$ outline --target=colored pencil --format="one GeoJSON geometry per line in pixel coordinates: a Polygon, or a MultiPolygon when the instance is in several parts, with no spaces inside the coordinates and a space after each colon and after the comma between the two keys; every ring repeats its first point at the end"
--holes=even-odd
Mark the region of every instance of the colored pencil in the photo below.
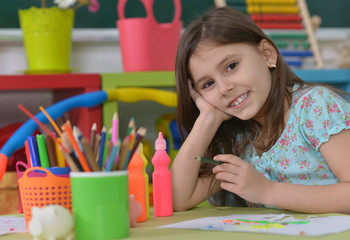
{"type": "Polygon", "coordinates": [[[68,150],[63,146],[61,142],[59,142],[53,133],[38,119],[27,109],[21,104],[18,104],[18,108],[23,112],[35,122],[37,123],[37,125],[41,127],[58,145],[59,143],[60,148],[68,154],[69,154],[68,150]]]}
{"type": "Polygon", "coordinates": [[[101,135],[98,133],[96,133],[95,138],[94,147],[93,145],[94,156],[96,160],[97,161],[98,161],[99,145],[100,147],[101,135]]]}
{"type": "Polygon", "coordinates": [[[118,170],[122,170],[123,168],[127,153],[129,148],[130,142],[130,137],[128,136],[126,136],[122,142],[122,145],[120,150],[119,161],[117,167],[118,170]]]}
{"type": "Polygon", "coordinates": [[[111,127],[108,132],[107,134],[106,132],[106,136],[104,149],[103,153],[102,164],[103,168],[104,168],[106,164],[106,160],[110,154],[112,150],[113,146],[112,139],[112,131],[113,131],[111,127]]]}
{"type": "Polygon", "coordinates": [[[82,167],[85,172],[91,172],[91,170],[88,164],[86,159],[75,140],[72,130],[70,126],[70,122],[68,120],[63,126],[64,131],[66,132],[70,142],[73,147],[74,151],[77,155],[80,163],[82,167]]]}
{"type": "Polygon", "coordinates": [[[81,142],[82,134],[79,128],[75,126],[73,126],[73,135],[80,149],[83,153],[84,155],[84,149],[81,142]]]}
{"type": "Polygon", "coordinates": [[[130,155],[130,160],[141,142],[145,136],[147,131],[147,129],[143,127],[140,127],[138,131],[137,132],[135,139],[135,141],[132,147],[132,149],[130,155]]]}
{"type": "Polygon", "coordinates": [[[212,159],[201,157],[195,157],[196,160],[201,162],[202,163],[207,163],[216,164],[220,164],[225,163],[221,161],[217,161],[212,159]]]}
{"type": "Polygon", "coordinates": [[[90,138],[90,144],[92,148],[94,148],[96,137],[97,126],[96,122],[94,122],[91,129],[90,138]]]}
{"type": "Polygon", "coordinates": [[[100,168],[95,160],[94,153],[91,146],[90,145],[88,141],[85,137],[82,137],[81,140],[82,145],[84,149],[85,154],[90,166],[93,171],[100,171],[100,168]]]}
{"type": "Polygon", "coordinates": [[[121,146],[121,141],[122,140],[118,139],[117,143],[119,147],[118,148],[117,154],[116,155],[114,159],[114,163],[112,167],[112,170],[117,170],[118,165],[119,161],[119,157],[121,146]]]}
{"type": "Polygon", "coordinates": [[[118,139],[118,127],[119,119],[118,114],[116,111],[113,116],[112,123],[112,139],[111,137],[113,145],[115,145],[117,143],[118,139]]]}
{"type": "Polygon", "coordinates": [[[103,155],[105,146],[106,136],[106,128],[104,125],[101,131],[101,139],[99,149],[97,161],[100,168],[102,168],[103,155]]]}
{"type": "MultiPolygon", "coordinates": [[[[69,157],[69,159],[71,159],[76,167],[79,171],[83,171],[83,168],[80,163],[79,160],[75,154],[74,150],[71,144],[67,133],[65,132],[63,132],[62,135],[62,145],[68,149],[68,153],[64,155],[67,161],[67,154],[69,157]]],[[[68,163],[69,166],[73,165],[71,164],[73,163],[68,163]]]]}
{"type": "Polygon", "coordinates": [[[134,117],[132,117],[129,122],[128,125],[128,127],[126,136],[130,135],[132,130],[135,128],[135,121],[134,117]]]}
{"type": "Polygon", "coordinates": [[[28,143],[28,139],[26,140],[25,141],[25,150],[27,162],[27,164],[29,167],[30,168],[32,167],[31,162],[30,151],[28,143]]]}
{"type": "Polygon", "coordinates": [[[52,118],[42,106],[39,106],[39,108],[47,118],[56,131],[57,133],[60,137],[62,136],[62,132],[55,122],[52,118]]]}
{"type": "MultiPolygon", "coordinates": [[[[75,163],[75,161],[70,157],[72,156],[61,149],[61,145],[60,147],[59,145],[60,151],[62,154],[68,165],[72,172],[78,172],[82,171],[82,167],[80,170],[75,163]]],[[[78,159],[77,162],[79,163],[78,159]]],[[[74,152],[73,153],[74,155],[74,152]]]]}
{"type": "Polygon", "coordinates": [[[127,152],[125,158],[123,166],[123,170],[126,170],[129,163],[131,159],[130,153],[131,154],[132,147],[134,144],[136,136],[136,132],[133,128],[129,136],[130,140],[130,144],[129,144],[127,152]]]}
{"type": "Polygon", "coordinates": [[[111,171],[114,163],[114,160],[120,147],[120,140],[118,139],[116,144],[113,145],[112,151],[108,159],[107,165],[105,169],[107,171],[111,171]]]}

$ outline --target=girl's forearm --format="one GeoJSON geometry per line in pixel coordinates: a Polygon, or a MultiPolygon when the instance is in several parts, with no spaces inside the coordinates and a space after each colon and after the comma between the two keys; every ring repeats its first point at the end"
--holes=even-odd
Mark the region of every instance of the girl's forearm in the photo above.
{"type": "Polygon", "coordinates": [[[209,179],[199,179],[198,176],[200,166],[200,162],[196,161],[194,157],[203,156],[219,125],[219,123],[215,123],[209,122],[207,118],[203,115],[199,116],[192,129],[192,130],[181,147],[177,155],[172,164],[171,168],[172,180],[173,200],[174,210],[179,211],[185,210],[195,206],[197,204],[204,200],[208,197],[209,179]]]}
{"type": "Polygon", "coordinates": [[[276,182],[272,184],[270,192],[264,201],[264,204],[290,210],[302,212],[315,213],[322,213],[333,212],[350,214],[350,183],[345,182],[329,185],[302,185],[283,183],[276,182]]]}

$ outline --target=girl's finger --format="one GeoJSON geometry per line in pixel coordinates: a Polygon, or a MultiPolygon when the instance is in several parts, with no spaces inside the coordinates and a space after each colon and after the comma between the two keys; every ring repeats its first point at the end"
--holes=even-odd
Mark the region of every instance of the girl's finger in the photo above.
{"type": "Polygon", "coordinates": [[[243,160],[238,157],[235,156],[231,154],[221,154],[214,156],[213,160],[225,162],[235,165],[239,167],[240,166],[244,163],[246,163],[243,160]]]}
{"type": "Polygon", "coordinates": [[[224,181],[220,183],[221,188],[229,192],[236,193],[237,195],[236,191],[237,192],[236,190],[238,186],[236,183],[224,182],[224,181]]]}
{"type": "Polygon", "coordinates": [[[237,175],[229,172],[220,172],[216,174],[215,177],[217,180],[233,183],[235,183],[237,179],[237,175]]]}
{"type": "Polygon", "coordinates": [[[233,164],[228,163],[224,163],[219,165],[218,165],[213,168],[213,173],[226,172],[228,172],[236,175],[239,174],[239,167],[233,164]]]}

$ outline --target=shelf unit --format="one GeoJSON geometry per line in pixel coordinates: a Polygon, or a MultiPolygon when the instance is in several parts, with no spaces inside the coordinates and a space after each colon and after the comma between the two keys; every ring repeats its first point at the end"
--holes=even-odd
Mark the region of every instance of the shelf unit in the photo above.
{"type": "MultiPolygon", "coordinates": [[[[26,91],[34,90],[47,91],[52,91],[53,95],[53,104],[67,98],[77,95],[94,91],[99,91],[101,88],[100,74],[56,74],[54,75],[4,75],[0,76],[0,91],[12,91],[16,94],[21,94],[21,98],[24,96],[26,91]]],[[[84,136],[89,136],[91,127],[95,121],[100,128],[101,124],[101,106],[91,108],[80,108],[74,109],[69,112],[69,118],[72,123],[80,128],[84,136]]],[[[39,112],[39,106],[37,106],[38,111],[35,114],[39,112]]],[[[30,104],[30,102],[21,104],[30,104]]],[[[5,108],[4,104],[2,108],[5,108]]]]}

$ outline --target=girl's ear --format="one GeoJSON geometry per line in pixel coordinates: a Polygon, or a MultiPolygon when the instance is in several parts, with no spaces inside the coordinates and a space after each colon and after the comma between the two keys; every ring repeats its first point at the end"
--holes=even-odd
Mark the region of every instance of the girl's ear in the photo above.
{"type": "Polygon", "coordinates": [[[259,48],[261,52],[262,52],[265,59],[266,63],[269,68],[274,68],[276,67],[277,59],[277,52],[273,45],[265,39],[262,39],[260,43],[259,44],[259,48]]]}

